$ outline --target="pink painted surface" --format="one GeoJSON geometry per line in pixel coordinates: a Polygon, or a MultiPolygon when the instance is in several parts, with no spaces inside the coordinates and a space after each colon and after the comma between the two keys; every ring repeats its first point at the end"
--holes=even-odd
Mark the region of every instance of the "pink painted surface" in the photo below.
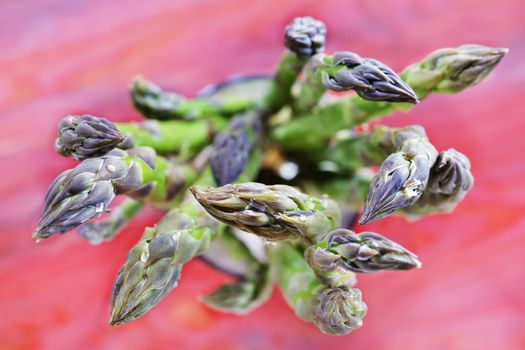
{"type": "Polygon", "coordinates": [[[476,1],[472,0],[374,1],[352,1],[284,0],[262,1],[229,0],[137,1],[0,0],[0,240],[0,349],[330,349],[525,349],[525,267],[523,249],[525,242],[525,94],[525,28],[523,24],[525,4],[522,0],[476,1]],[[36,247],[30,235],[37,220],[47,185],[60,172],[75,163],[54,154],[52,147],[56,124],[64,114],[89,112],[119,121],[139,118],[130,105],[125,87],[136,73],[190,95],[206,84],[234,74],[270,71],[281,52],[281,29],[293,16],[311,14],[325,21],[329,29],[329,51],[349,49],[381,60],[398,70],[438,47],[474,42],[512,49],[493,75],[478,86],[455,96],[432,96],[408,114],[398,114],[384,121],[390,125],[423,124],[437,149],[455,148],[469,155],[476,178],[475,188],[453,215],[434,216],[411,224],[400,218],[389,218],[364,228],[386,233],[420,255],[425,268],[407,273],[387,272],[360,278],[360,286],[370,310],[363,328],[344,338],[321,335],[313,326],[297,320],[276,290],[272,300],[248,316],[240,317],[214,312],[198,302],[197,297],[217,286],[225,278],[201,263],[195,261],[185,266],[180,286],[140,321],[113,328],[107,326],[109,293],[116,272],[145,225],[154,223],[160,214],[148,209],[116,241],[92,248],[73,234],[51,238],[36,247]]]}

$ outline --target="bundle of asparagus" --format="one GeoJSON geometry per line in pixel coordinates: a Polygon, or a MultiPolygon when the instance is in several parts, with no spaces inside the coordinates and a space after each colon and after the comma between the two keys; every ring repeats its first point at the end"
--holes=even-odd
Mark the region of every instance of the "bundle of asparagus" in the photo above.
{"type": "Polygon", "coordinates": [[[356,286],[356,274],[418,268],[422,265],[415,254],[377,232],[352,232],[354,214],[362,210],[361,225],[394,214],[415,218],[434,213],[452,211],[474,185],[468,157],[453,149],[439,152],[429,140],[422,126],[355,128],[397,110],[407,110],[433,93],[453,94],[478,83],[492,71],[508,50],[475,45],[439,49],[397,74],[382,62],[350,52],[324,53],[326,25],[310,17],[295,18],[284,30],[284,51],[274,75],[238,78],[205,88],[197,98],[187,98],[138,77],[130,88],[132,103],[147,120],[141,122],[117,123],[90,115],[66,116],[59,125],[56,152],[80,160],[78,165],[57,176],[44,198],[44,208],[33,235],[40,240],[78,228],[79,236],[95,245],[111,239],[148,203],[167,212],[159,223],[145,230],[143,236],[131,250],[117,276],[111,296],[111,325],[130,322],[144,315],[177,286],[183,265],[198,255],[215,268],[234,276],[236,281],[224,285],[201,299],[212,307],[226,312],[247,313],[268,299],[275,282],[298,317],[317,326],[322,332],[341,336],[361,327],[367,308],[356,286]],[[102,220],[92,221],[110,210],[111,203],[117,194],[129,197],[102,220]],[[329,91],[355,91],[338,97],[329,96],[329,91]]]}

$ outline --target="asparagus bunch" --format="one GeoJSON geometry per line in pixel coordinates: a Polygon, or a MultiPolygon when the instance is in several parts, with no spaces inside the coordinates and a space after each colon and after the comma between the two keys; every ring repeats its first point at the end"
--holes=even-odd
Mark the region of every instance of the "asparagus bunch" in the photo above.
{"type": "Polygon", "coordinates": [[[112,325],[130,322],[143,316],[177,286],[183,266],[196,256],[234,278],[200,299],[209,306],[222,311],[243,314],[255,309],[270,297],[272,286],[276,283],[298,317],[317,326],[324,333],[343,336],[362,326],[367,309],[356,286],[358,273],[420,268],[421,264],[416,255],[380,233],[352,231],[357,212],[362,211],[359,223],[363,224],[395,213],[412,219],[453,210],[472,188],[474,182],[467,156],[453,149],[438,152],[421,126],[354,128],[397,110],[405,111],[434,93],[453,94],[480,83],[494,68],[508,51],[474,44],[438,50],[397,74],[382,62],[348,51],[325,53],[326,26],[320,21],[308,16],[294,19],[283,31],[284,52],[272,77],[251,76],[236,78],[206,88],[194,99],[164,89],[139,77],[129,87],[133,106],[148,120],[116,123],[89,114],[65,117],[59,124],[55,150],[80,162],[74,168],[66,170],[53,181],[44,199],[43,210],[33,235],[40,240],[78,228],[79,235],[94,245],[113,239],[146,204],[166,211],[159,223],[144,230],[143,236],[130,251],[115,280],[110,303],[112,325]],[[111,204],[117,195],[128,197],[105,218],[92,220],[111,210],[111,204]],[[348,93],[336,97],[326,94],[331,91],[348,93]]]}

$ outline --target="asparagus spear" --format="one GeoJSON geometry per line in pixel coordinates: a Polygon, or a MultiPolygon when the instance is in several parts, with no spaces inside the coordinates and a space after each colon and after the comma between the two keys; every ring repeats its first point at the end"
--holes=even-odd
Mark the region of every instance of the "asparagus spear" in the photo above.
{"type": "Polygon", "coordinates": [[[107,218],[101,221],[95,222],[87,222],[79,226],[78,231],[79,236],[94,245],[97,245],[105,241],[109,241],[121,231],[128,223],[131,219],[137,215],[144,206],[144,202],[131,199],[132,198],[127,198],[122,204],[112,210],[111,215],[107,218]]]}
{"type": "Polygon", "coordinates": [[[151,119],[167,120],[172,119],[200,119],[214,117],[221,115],[231,115],[245,111],[253,106],[253,102],[248,100],[238,100],[225,101],[221,104],[215,104],[205,99],[189,99],[175,93],[163,91],[159,86],[142,78],[138,77],[133,82],[130,89],[130,93],[133,104],[138,111],[145,117],[151,119]]]}
{"type": "Polygon", "coordinates": [[[165,154],[196,151],[205,147],[212,139],[214,134],[226,125],[226,121],[218,117],[205,120],[197,120],[187,121],[183,120],[171,121],[164,121],[150,120],[142,122],[113,123],[106,119],[89,115],[76,116],[71,115],[65,117],[59,125],[56,147],[57,152],[64,156],[71,156],[76,159],[82,160],[89,158],[101,156],[117,147],[124,149],[144,146],[151,147],[160,154],[165,154]]]}
{"type": "Polygon", "coordinates": [[[326,31],[324,23],[311,17],[297,17],[284,29],[284,44],[286,49],[280,60],[275,74],[263,102],[263,106],[269,115],[278,111],[285,105],[289,103],[292,97],[292,87],[309,57],[324,51],[326,31]]]}
{"type": "MultiPolygon", "coordinates": [[[[401,78],[412,87],[421,101],[431,94],[452,94],[460,92],[481,82],[497,65],[508,52],[507,48],[495,48],[472,44],[466,44],[453,48],[445,48],[434,51],[420,61],[405,68],[400,74],[401,78]]],[[[368,122],[375,118],[381,117],[392,113],[398,110],[406,111],[411,109],[412,105],[385,103],[374,105],[351,96],[350,104],[351,108],[352,123],[349,127],[368,122]]]]}
{"type": "Polygon", "coordinates": [[[405,132],[396,140],[397,152],[391,154],[383,161],[377,174],[373,177],[367,197],[363,214],[358,222],[362,224],[385,217],[395,210],[413,205],[421,196],[427,184],[431,168],[437,158],[437,150],[429,143],[423,128],[405,132]]]}
{"type": "Polygon", "coordinates": [[[340,216],[339,209],[334,202],[325,197],[320,199],[307,195],[290,186],[280,185],[269,186],[259,183],[245,183],[241,184],[229,185],[216,188],[195,187],[189,188],[197,200],[211,216],[227,224],[240,229],[257,235],[271,241],[275,241],[299,238],[308,242],[315,241],[315,238],[331,230],[339,224],[340,216]]]}
{"type": "Polygon", "coordinates": [[[217,184],[221,186],[235,181],[242,172],[244,168],[247,164],[253,147],[259,142],[262,132],[262,126],[258,112],[252,112],[244,115],[240,115],[232,119],[227,130],[216,135],[213,144],[213,150],[210,156],[210,165],[217,184]]]}
{"type": "MultiPolygon", "coordinates": [[[[480,83],[490,73],[507,53],[508,49],[469,44],[460,46],[454,49],[440,49],[433,52],[422,60],[409,66],[398,75],[416,92],[419,101],[434,93],[453,94],[480,83]]],[[[325,148],[327,140],[340,130],[354,127],[398,110],[407,110],[411,108],[411,104],[368,101],[358,96],[346,96],[320,107],[312,113],[296,117],[272,130],[272,139],[281,146],[287,149],[308,150],[325,148]],[[316,135],[311,137],[307,135],[316,135]]]]}
{"type": "Polygon", "coordinates": [[[337,255],[328,251],[317,247],[321,246],[326,249],[326,244],[323,239],[321,241],[308,247],[304,252],[304,257],[317,277],[320,282],[325,285],[334,288],[341,286],[354,287],[357,283],[356,272],[348,268],[337,260],[337,255]]]}
{"type": "Polygon", "coordinates": [[[271,260],[273,272],[283,295],[290,307],[294,309],[296,315],[303,320],[315,324],[322,332],[333,335],[345,335],[362,326],[362,321],[367,311],[367,306],[362,300],[361,292],[357,289],[344,285],[336,287],[330,287],[322,284],[316,277],[299,251],[284,241],[271,249],[271,260]]]}
{"type": "Polygon", "coordinates": [[[459,92],[482,81],[496,66],[508,52],[508,48],[495,48],[474,44],[466,44],[453,48],[445,48],[436,50],[419,62],[406,68],[401,74],[403,78],[409,85],[413,86],[419,97],[424,98],[431,93],[442,93],[447,94],[459,92]]]}
{"type": "Polygon", "coordinates": [[[337,229],[324,236],[317,244],[309,246],[305,252],[306,259],[313,270],[320,276],[326,276],[332,279],[341,275],[345,275],[349,271],[359,273],[370,273],[385,270],[406,270],[416,268],[420,268],[421,264],[415,255],[400,245],[379,234],[372,232],[364,232],[357,234],[350,230],[344,229],[337,229]]]}
{"type": "Polygon", "coordinates": [[[144,147],[123,151],[116,148],[100,158],[89,158],[83,161],[73,169],[67,170],[58,176],[50,186],[44,200],[44,208],[40,219],[34,232],[33,236],[39,239],[46,238],[55,233],[64,233],[95,217],[108,210],[109,206],[116,195],[125,194],[134,198],[141,198],[160,206],[169,206],[171,201],[184,189],[185,185],[193,182],[200,170],[194,166],[181,164],[176,166],[168,163],[166,159],[157,156],[151,148],[144,147]]]}
{"type": "Polygon", "coordinates": [[[169,211],[155,227],[146,229],[142,238],[130,251],[127,256],[126,261],[119,271],[112,290],[110,325],[116,325],[132,321],[142,316],[157,304],[176,286],[181,274],[182,266],[192,258],[201,254],[208,246],[210,242],[218,233],[220,229],[218,223],[212,220],[197,204],[193,198],[189,197],[180,207],[169,211]]]}
{"type": "Polygon", "coordinates": [[[423,128],[419,126],[412,126],[398,129],[378,126],[370,132],[350,137],[337,143],[328,153],[327,157],[347,169],[357,169],[362,166],[381,165],[377,174],[373,177],[370,185],[363,215],[360,220],[362,224],[385,217],[394,211],[412,205],[419,199],[426,187],[431,168],[437,158],[437,151],[429,141],[423,128]]]}
{"type": "Polygon", "coordinates": [[[294,104],[294,111],[300,115],[312,111],[327,90],[339,92],[353,90],[363,99],[373,101],[382,101],[418,103],[417,97],[410,87],[390,68],[377,60],[368,58],[363,58],[352,52],[337,52],[332,56],[320,54],[313,57],[308,66],[305,83],[301,87],[301,91],[294,104]]]}

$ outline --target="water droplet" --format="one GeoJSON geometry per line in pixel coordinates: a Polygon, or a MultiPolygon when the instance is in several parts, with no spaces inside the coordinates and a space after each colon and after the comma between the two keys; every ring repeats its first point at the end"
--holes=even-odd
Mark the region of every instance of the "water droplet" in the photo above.
{"type": "Polygon", "coordinates": [[[296,177],[299,172],[299,169],[298,165],[292,162],[286,162],[280,166],[278,171],[280,176],[284,179],[287,180],[291,180],[296,177]]]}

